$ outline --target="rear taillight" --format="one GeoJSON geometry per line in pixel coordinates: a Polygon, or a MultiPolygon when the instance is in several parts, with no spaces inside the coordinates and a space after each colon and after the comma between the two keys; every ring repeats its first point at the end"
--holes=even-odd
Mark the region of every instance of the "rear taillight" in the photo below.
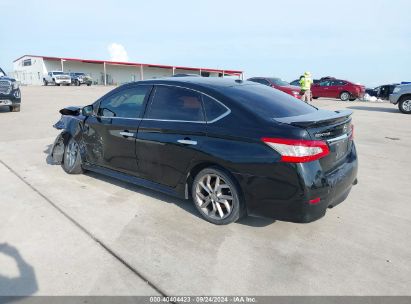
{"type": "Polygon", "coordinates": [[[325,141],[299,140],[290,139],[274,138],[262,138],[263,142],[278,152],[281,156],[281,161],[286,162],[299,163],[312,161],[317,160],[329,154],[329,147],[325,141]]]}

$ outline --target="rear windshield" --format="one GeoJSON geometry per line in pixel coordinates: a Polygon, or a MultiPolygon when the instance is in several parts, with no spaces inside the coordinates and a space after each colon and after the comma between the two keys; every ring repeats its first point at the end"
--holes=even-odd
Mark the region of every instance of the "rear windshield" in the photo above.
{"type": "Polygon", "coordinates": [[[249,110],[260,116],[268,118],[278,118],[296,116],[308,114],[317,111],[316,107],[311,106],[306,103],[287,94],[267,86],[255,85],[252,84],[248,85],[235,86],[224,89],[224,94],[243,105],[249,110]]]}
{"type": "Polygon", "coordinates": [[[289,83],[285,81],[278,78],[270,78],[269,80],[276,85],[281,86],[285,86],[289,85],[289,83]]]}

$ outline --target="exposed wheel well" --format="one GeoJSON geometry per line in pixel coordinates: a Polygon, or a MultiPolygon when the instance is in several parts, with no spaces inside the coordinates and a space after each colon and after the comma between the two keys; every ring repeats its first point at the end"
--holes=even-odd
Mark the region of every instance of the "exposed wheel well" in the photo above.
{"type": "Polygon", "coordinates": [[[411,98],[411,94],[406,94],[402,95],[399,99],[399,103],[400,102],[406,99],[407,98],[411,98]]]}

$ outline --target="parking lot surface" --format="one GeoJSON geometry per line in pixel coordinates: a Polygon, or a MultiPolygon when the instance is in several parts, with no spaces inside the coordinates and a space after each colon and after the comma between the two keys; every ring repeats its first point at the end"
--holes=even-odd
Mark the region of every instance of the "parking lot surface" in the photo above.
{"type": "Polygon", "coordinates": [[[258,218],[248,218],[227,226],[216,226],[201,219],[190,201],[181,200],[149,190],[91,173],[80,175],[67,175],[59,165],[53,165],[48,157],[49,149],[58,133],[52,126],[60,117],[58,110],[68,105],[88,105],[112,88],[106,87],[22,87],[23,100],[21,113],[9,113],[7,108],[0,108],[0,295],[199,295],[411,295],[411,161],[411,117],[400,113],[396,107],[387,103],[345,102],[323,99],[312,102],[316,106],[333,110],[347,108],[354,111],[355,137],[360,162],[358,182],[345,202],[328,211],[324,218],[309,224],[297,224],[258,218]]]}

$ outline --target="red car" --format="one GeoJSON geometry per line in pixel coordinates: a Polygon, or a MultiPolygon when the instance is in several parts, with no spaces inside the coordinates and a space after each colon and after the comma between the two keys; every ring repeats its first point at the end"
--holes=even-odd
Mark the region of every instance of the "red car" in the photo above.
{"type": "Polygon", "coordinates": [[[320,97],[334,98],[338,98],[344,101],[348,100],[353,101],[358,98],[362,98],[365,93],[365,86],[359,85],[345,80],[333,79],[328,79],[312,85],[311,89],[312,91],[313,98],[316,99],[320,97]]]}
{"type": "Polygon", "coordinates": [[[248,79],[248,81],[251,81],[266,85],[282,91],[294,97],[299,99],[300,97],[300,87],[291,85],[288,82],[284,81],[279,78],[256,77],[255,77],[248,79]]]}

